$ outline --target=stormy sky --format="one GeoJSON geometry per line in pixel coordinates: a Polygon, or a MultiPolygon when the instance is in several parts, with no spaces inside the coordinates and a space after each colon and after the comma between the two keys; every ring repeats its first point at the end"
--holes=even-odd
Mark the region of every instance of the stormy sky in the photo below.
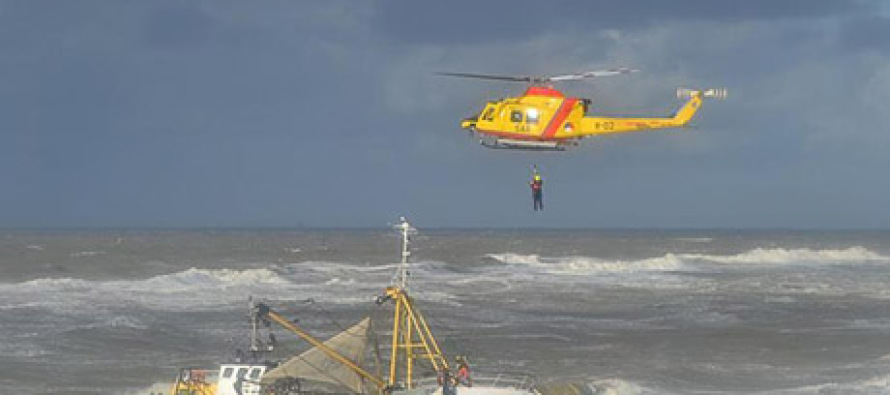
{"type": "Polygon", "coordinates": [[[380,227],[404,214],[425,227],[760,228],[887,228],[890,223],[890,38],[890,7],[877,0],[477,1],[22,1],[0,2],[0,227],[380,227]],[[641,69],[633,75],[559,85],[568,94],[592,98],[597,114],[667,115],[680,106],[673,93],[677,87],[728,87],[729,100],[707,102],[690,128],[588,139],[577,149],[560,153],[484,150],[458,126],[486,101],[522,93],[523,85],[436,77],[437,71],[543,75],[619,66],[641,69]],[[533,163],[544,171],[546,212],[533,213],[527,181],[533,163]]]}

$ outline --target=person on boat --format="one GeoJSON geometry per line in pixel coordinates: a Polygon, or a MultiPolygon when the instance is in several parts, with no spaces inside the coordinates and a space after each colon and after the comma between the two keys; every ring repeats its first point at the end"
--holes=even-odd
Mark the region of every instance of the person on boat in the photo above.
{"type": "Polygon", "coordinates": [[[457,356],[456,360],[458,368],[458,371],[456,375],[456,380],[459,385],[463,385],[468,387],[472,387],[472,381],[468,364],[465,358],[461,356],[457,356]]]}
{"type": "Polygon", "coordinates": [[[538,172],[536,165],[533,168],[533,173],[532,180],[529,184],[532,191],[534,211],[543,210],[542,190],[543,186],[543,181],[541,176],[538,172]]]}
{"type": "Polygon", "coordinates": [[[235,381],[233,385],[234,390],[237,395],[243,395],[243,387],[246,380],[246,369],[239,369],[239,372],[237,373],[235,381]]]}
{"type": "Polygon", "coordinates": [[[439,384],[442,386],[442,395],[456,395],[454,379],[450,371],[447,367],[443,367],[439,372],[438,379],[439,384]]]}
{"type": "Polygon", "coordinates": [[[239,348],[235,350],[235,362],[240,363],[245,361],[245,355],[243,350],[239,348]]]}

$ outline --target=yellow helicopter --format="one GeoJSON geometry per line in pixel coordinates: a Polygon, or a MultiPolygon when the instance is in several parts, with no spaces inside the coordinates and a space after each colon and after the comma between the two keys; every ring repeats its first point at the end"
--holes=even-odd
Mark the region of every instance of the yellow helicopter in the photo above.
{"type": "Polygon", "coordinates": [[[462,128],[480,136],[480,144],[489,148],[562,151],[569,146],[576,146],[583,137],[679,127],[686,125],[700,108],[703,98],[724,99],[727,95],[727,89],[715,89],[697,90],[681,88],[677,90],[677,97],[687,101],[672,117],[620,117],[586,116],[591,103],[589,99],[566,96],[551,85],[555,82],[568,81],[633,73],[638,70],[626,68],[617,68],[554,76],[534,77],[442,72],[436,74],[446,76],[529,83],[528,87],[522,96],[489,102],[478,115],[465,119],[461,123],[462,128]]]}

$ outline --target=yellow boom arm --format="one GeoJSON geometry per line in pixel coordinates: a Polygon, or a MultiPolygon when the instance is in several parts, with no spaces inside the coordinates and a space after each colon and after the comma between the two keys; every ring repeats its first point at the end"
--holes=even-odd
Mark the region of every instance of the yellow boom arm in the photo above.
{"type": "Polygon", "coordinates": [[[316,339],[264,304],[258,304],[258,310],[260,317],[268,319],[274,322],[295,334],[305,340],[330,357],[348,367],[362,377],[372,382],[383,392],[388,392],[388,385],[381,379],[368,372],[322,342],[316,339]]]}

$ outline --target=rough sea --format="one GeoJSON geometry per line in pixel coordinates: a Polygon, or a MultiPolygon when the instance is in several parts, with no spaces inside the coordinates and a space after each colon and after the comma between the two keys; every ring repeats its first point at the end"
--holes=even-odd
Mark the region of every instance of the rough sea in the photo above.
{"type": "MultiPolygon", "coordinates": [[[[415,239],[409,289],[448,355],[466,355],[475,371],[533,373],[540,382],[559,380],[583,381],[600,394],[890,394],[890,232],[846,231],[733,231],[423,230],[415,239]]],[[[261,230],[121,231],[6,231],[0,234],[0,394],[166,394],[179,367],[215,366],[248,344],[247,299],[265,300],[308,330],[325,338],[369,315],[379,320],[375,330],[384,337],[391,308],[373,303],[395,274],[399,239],[392,230],[333,231],[261,230]]],[[[306,346],[284,330],[275,331],[283,354],[306,346]]]]}

